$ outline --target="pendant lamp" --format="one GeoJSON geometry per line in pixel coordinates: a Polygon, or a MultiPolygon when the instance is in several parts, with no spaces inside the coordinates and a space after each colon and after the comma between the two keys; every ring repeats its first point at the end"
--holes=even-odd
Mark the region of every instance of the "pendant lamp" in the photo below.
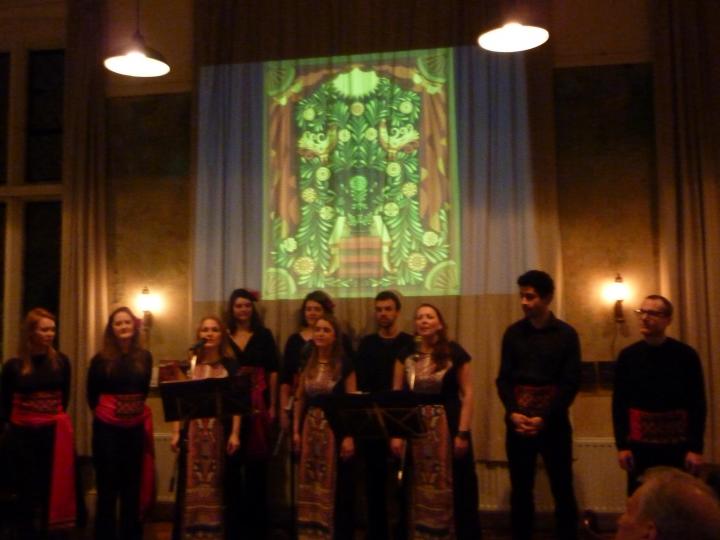
{"type": "Polygon", "coordinates": [[[547,1],[539,0],[499,0],[495,7],[495,12],[486,31],[482,32],[478,39],[478,43],[481,48],[495,52],[518,52],[528,50],[540,46],[550,38],[547,29],[546,15],[549,8],[547,1]]]}

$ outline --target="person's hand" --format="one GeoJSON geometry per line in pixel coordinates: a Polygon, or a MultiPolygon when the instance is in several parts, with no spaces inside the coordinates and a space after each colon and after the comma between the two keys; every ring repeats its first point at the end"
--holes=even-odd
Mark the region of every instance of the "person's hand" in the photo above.
{"type": "Polygon", "coordinates": [[[293,447],[293,451],[297,454],[299,454],[301,450],[302,444],[302,440],[300,435],[298,432],[294,432],[292,438],[293,447]]]}
{"type": "Polygon", "coordinates": [[[353,437],[347,436],[342,439],[340,450],[340,458],[345,461],[353,457],[355,450],[353,437]]]}
{"type": "Polygon", "coordinates": [[[180,432],[178,431],[173,431],[170,443],[171,449],[172,451],[177,453],[179,450],[180,436],[180,432]]]}
{"type": "Polygon", "coordinates": [[[392,455],[397,459],[401,459],[404,449],[404,440],[400,438],[394,437],[390,439],[390,450],[392,455]]]}
{"type": "Polygon", "coordinates": [[[454,438],[454,448],[453,450],[455,458],[460,458],[464,456],[468,452],[469,446],[469,439],[456,435],[454,438]]]}
{"type": "Polygon", "coordinates": [[[544,424],[543,420],[539,417],[530,418],[520,413],[511,413],[510,419],[514,426],[514,430],[518,435],[529,437],[537,435],[541,426],[544,424]]]}
{"type": "Polygon", "coordinates": [[[703,456],[700,454],[694,452],[688,451],[685,457],[685,468],[690,474],[694,475],[698,475],[703,464],[703,456]]]}
{"type": "Polygon", "coordinates": [[[618,450],[618,463],[622,470],[629,472],[634,469],[634,458],[631,450],[618,450]]]}
{"type": "Polygon", "coordinates": [[[238,433],[232,433],[229,437],[227,442],[226,449],[228,455],[232,455],[236,453],[240,447],[240,439],[238,433]]]}

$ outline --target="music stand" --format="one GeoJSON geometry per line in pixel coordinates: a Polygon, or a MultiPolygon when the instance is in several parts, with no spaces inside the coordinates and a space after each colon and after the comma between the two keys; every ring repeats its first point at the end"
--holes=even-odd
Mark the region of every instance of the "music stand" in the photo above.
{"type": "Polygon", "coordinates": [[[159,386],[166,422],[179,421],[184,422],[196,418],[206,418],[215,417],[220,418],[247,413],[250,409],[249,396],[250,383],[247,376],[239,376],[193,380],[181,380],[161,382],[159,386]]]}
{"type": "Polygon", "coordinates": [[[394,437],[410,439],[424,436],[427,431],[419,412],[419,405],[442,403],[442,396],[401,391],[388,391],[386,392],[346,394],[334,395],[330,394],[318,396],[312,400],[311,404],[322,408],[333,430],[339,438],[349,435],[359,439],[388,439],[394,437]]]}

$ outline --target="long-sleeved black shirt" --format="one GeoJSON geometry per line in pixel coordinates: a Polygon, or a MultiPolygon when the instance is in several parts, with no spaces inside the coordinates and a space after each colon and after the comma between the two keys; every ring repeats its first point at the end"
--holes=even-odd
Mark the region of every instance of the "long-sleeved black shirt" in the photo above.
{"type": "Polygon", "coordinates": [[[57,363],[57,369],[53,369],[51,362],[46,355],[36,355],[31,357],[32,368],[28,374],[21,374],[22,362],[20,358],[11,358],[3,364],[0,379],[0,420],[5,421],[9,420],[12,410],[13,395],[18,392],[27,394],[37,392],[60,391],[62,395],[62,404],[63,410],[67,409],[69,399],[71,371],[69,359],[64,355],[58,352],[57,363]]]}
{"type": "Polygon", "coordinates": [[[503,337],[501,363],[496,382],[500,398],[505,406],[508,416],[515,412],[521,412],[515,397],[515,389],[517,385],[538,386],[552,385],[556,390],[547,411],[543,416],[547,420],[565,416],[579,389],[581,366],[581,356],[579,338],[573,327],[551,315],[548,325],[536,329],[526,317],[508,327],[503,337]]]}
{"type": "Polygon", "coordinates": [[[87,380],[87,399],[89,407],[94,410],[98,403],[101,394],[148,394],[152,370],[153,359],[149,351],[143,350],[139,353],[140,359],[139,365],[135,366],[131,359],[124,355],[113,362],[109,370],[106,365],[108,361],[98,354],[91,359],[87,380]]]}
{"type": "Polygon", "coordinates": [[[665,412],[675,410],[683,410],[687,412],[687,445],[689,450],[698,453],[702,453],[706,416],[706,401],[701,362],[695,350],[690,346],[669,337],[661,345],[653,346],[644,341],[640,341],[622,350],[619,354],[615,370],[615,379],[612,408],[615,437],[617,449],[629,449],[629,409],[633,408],[650,412],[665,412]]]}
{"type": "Polygon", "coordinates": [[[401,332],[396,336],[390,339],[381,337],[378,333],[367,335],[360,342],[355,363],[357,378],[358,390],[370,392],[388,391],[392,389],[395,364],[398,360],[402,361],[413,349],[413,338],[409,333],[401,332]]]}

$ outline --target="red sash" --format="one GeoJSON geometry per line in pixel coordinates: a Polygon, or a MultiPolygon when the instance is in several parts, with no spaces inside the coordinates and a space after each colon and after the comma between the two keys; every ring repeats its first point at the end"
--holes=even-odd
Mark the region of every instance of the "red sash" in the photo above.
{"type": "Polygon", "coordinates": [[[265,391],[267,387],[267,383],[264,369],[259,367],[241,367],[241,373],[246,373],[250,370],[251,388],[250,394],[251,408],[251,413],[247,418],[250,423],[247,446],[244,450],[245,455],[251,458],[258,459],[265,459],[269,457],[271,452],[270,443],[270,419],[265,400],[265,391]]]}
{"type": "Polygon", "coordinates": [[[75,469],[75,462],[72,427],[69,416],[62,410],[61,391],[37,392],[27,394],[17,393],[13,394],[13,404],[10,420],[12,424],[25,427],[41,427],[54,425],[55,433],[52,460],[48,526],[50,530],[74,527],[76,518],[75,469]]]}
{"type": "Polygon", "coordinates": [[[102,422],[119,427],[129,428],[143,425],[143,449],[140,494],[140,518],[146,517],[154,504],[156,492],[155,479],[155,461],[153,432],[152,413],[150,409],[145,403],[145,394],[101,394],[95,410],[95,417],[102,422]]]}
{"type": "Polygon", "coordinates": [[[633,442],[652,444],[663,444],[667,445],[684,443],[687,439],[687,411],[681,409],[661,412],[652,412],[631,408],[629,412],[629,434],[628,439],[633,442]]]}
{"type": "Polygon", "coordinates": [[[547,414],[557,393],[557,387],[554,385],[535,386],[531,385],[519,385],[514,388],[515,398],[520,412],[525,415],[531,417],[543,416],[547,414]]]}

